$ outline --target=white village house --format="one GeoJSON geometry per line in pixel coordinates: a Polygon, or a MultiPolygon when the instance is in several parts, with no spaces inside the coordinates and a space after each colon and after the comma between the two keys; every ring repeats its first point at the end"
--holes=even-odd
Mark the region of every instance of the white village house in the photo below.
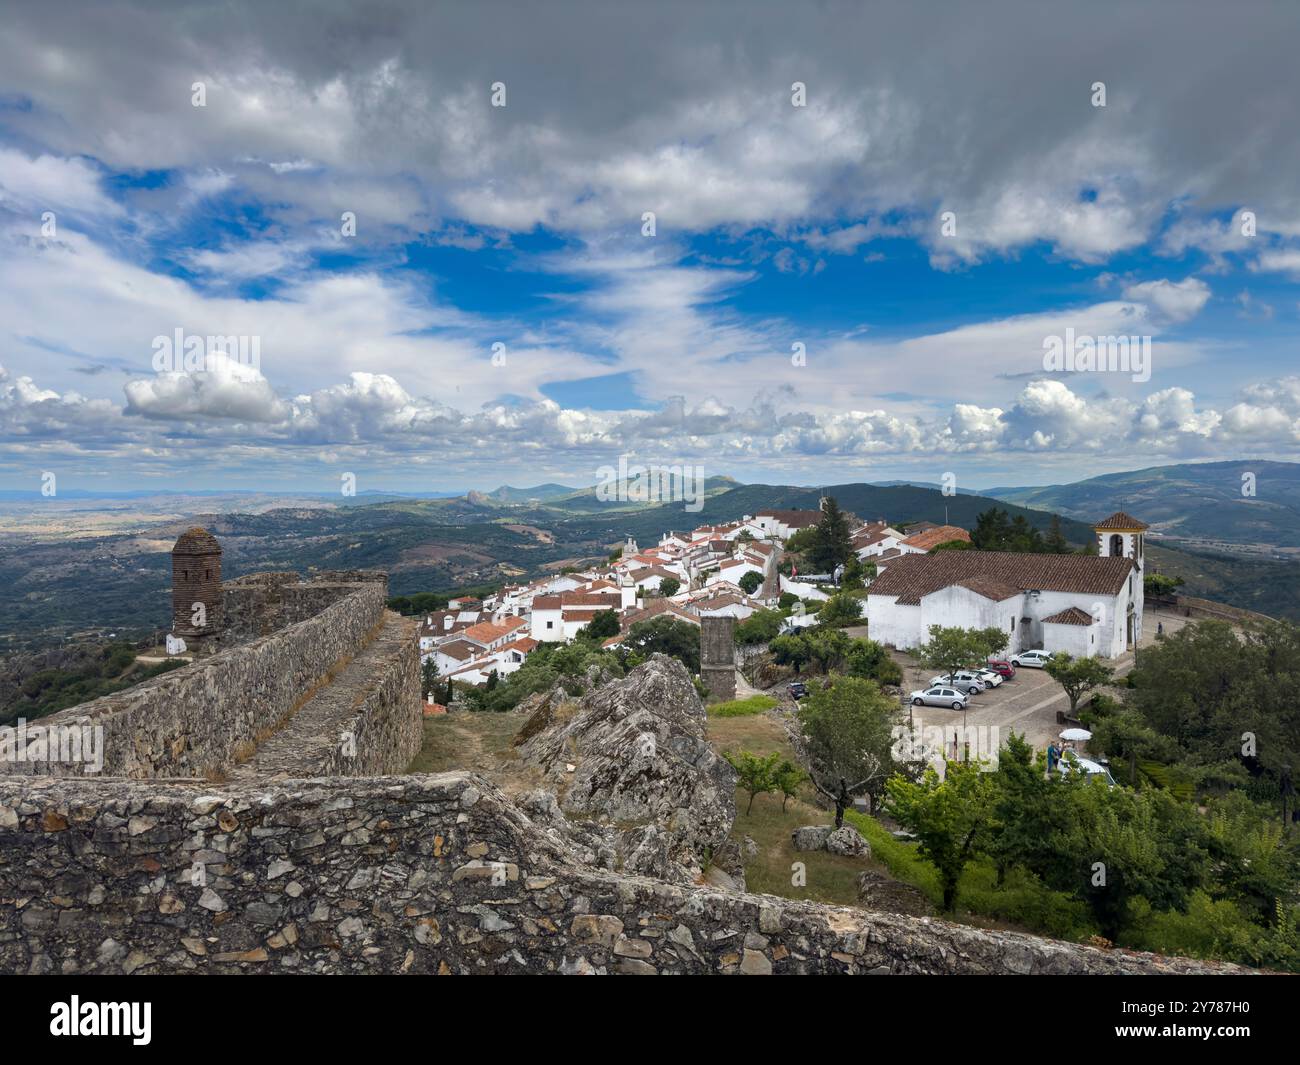
{"type": "Polygon", "coordinates": [[[1034,648],[1114,659],[1137,644],[1142,631],[1145,524],[1120,511],[1094,526],[1098,539],[1099,556],[963,551],[905,555],[894,560],[869,588],[866,613],[872,639],[900,648],[911,648],[927,641],[930,625],[967,628],[999,628],[1008,634],[1007,654],[1034,648]]]}

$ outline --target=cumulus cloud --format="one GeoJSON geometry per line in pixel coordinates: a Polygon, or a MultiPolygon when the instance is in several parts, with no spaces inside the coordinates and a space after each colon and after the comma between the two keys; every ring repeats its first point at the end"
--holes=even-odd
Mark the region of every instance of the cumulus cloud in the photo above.
{"type": "Polygon", "coordinates": [[[1175,323],[1186,321],[1199,313],[1211,296],[1209,286],[1199,278],[1190,277],[1180,282],[1165,280],[1148,281],[1130,285],[1124,289],[1124,298],[1150,303],[1168,322],[1175,323]]]}
{"type": "Polygon", "coordinates": [[[163,419],[222,418],[255,422],[277,422],[283,420],[286,411],[259,370],[218,352],[207,355],[205,369],[189,372],[163,372],[152,377],[129,381],[125,386],[127,413],[163,419]]]}

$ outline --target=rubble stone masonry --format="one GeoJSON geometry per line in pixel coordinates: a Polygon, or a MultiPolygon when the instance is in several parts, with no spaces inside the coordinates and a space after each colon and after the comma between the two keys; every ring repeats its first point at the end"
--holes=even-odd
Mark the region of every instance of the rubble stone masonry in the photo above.
{"type": "Polygon", "coordinates": [[[489,783],[468,773],[205,786],[197,783],[113,782],[44,778],[0,780],[0,971],[11,973],[610,973],[1091,974],[1234,972],[1234,966],[1100,949],[933,920],[668,883],[584,868],[489,783]]]}

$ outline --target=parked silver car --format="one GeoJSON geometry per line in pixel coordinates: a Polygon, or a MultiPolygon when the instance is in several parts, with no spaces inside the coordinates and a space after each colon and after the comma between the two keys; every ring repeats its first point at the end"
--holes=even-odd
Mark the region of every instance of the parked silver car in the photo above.
{"type": "Polygon", "coordinates": [[[950,685],[937,684],[925,689],[911,692],[911,701],[913,705],[925,705],[949,707],[954,710],[964,710],[969,703],[969,696],[963,692],[950,685]]]}
{"type": "Polygon", "coordinates": [[[944,685],[955,687],[972,696],[982,692],[991,686],[976,673],[971,671],[960,671],[954,674],[935,677],[930,681],[930,686],[944,685]]]}

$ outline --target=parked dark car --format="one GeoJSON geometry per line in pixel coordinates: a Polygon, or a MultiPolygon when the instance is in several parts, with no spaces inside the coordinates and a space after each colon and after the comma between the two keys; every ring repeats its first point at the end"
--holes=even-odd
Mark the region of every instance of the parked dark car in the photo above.
{"type": "Polygon", "coordinates": [[[996,673],[1009,680],[1016,676],[1016,669],[1008,660],[994,659],[990,659],[987,663],[987,668],[996,673]]]}
{"type": "Polygon", "coordinates": [[[788,689],[790,694],[796,701],[807,696],[808,692],[806,684],[800,681],[789,682],[788,689]]]}

